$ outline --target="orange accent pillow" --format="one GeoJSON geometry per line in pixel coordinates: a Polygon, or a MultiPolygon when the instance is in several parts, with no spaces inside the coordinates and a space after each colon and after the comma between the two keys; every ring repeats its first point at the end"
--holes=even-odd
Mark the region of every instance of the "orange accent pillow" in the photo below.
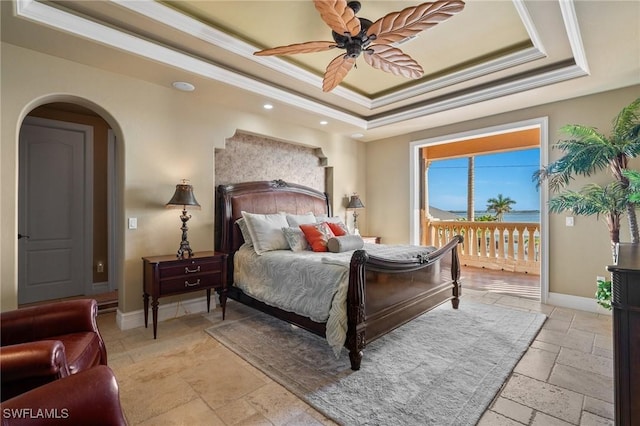
{"type": "Polygon", "coordinates": [[[341,236],[348,235],[348,230],[345,224],[341,222],[326,222],[329,227],[332,231],[336,237],[341,236]]]}
{"type": "Polygon", "coordinates": [[[300,228],[305,235],[305,237],[314,252],[328,252],[327,243],[329,239],[335,236],[327,223],[323,222],[322,223],[304,224],[299,225],[300,228]]]}

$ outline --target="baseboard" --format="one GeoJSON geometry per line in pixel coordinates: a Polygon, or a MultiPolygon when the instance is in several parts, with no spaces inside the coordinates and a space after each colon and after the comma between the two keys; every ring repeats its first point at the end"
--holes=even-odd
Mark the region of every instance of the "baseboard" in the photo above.
{"type": "Polygon", "coordinates": [[[107,281],[105,282],[95,282],[93,283],[91,288],[92,294],[96,294],[105,293],[112,291],[113,290],[110,290],[109,282],[107,281]]]}
{"type": "Polygon", "coordinates": [[[611,315],[611,311],[604,308],[597,304],[595,297],[594,298],[590,298],[550,292],[548,293],[547,304],[562,307],[596,313],[600,314],[611,315]]]}
{"type": "MultiPolygon", "coordinates": [[[[161,303],[158,308],[158,322],[160,322],[179,317],[195,313],[206,312],[207,309],[206,296],[164,304],[161,303]]],[[[118,308],[116,315],[116,322],[121,331],[144,326],[144,310],[140,310],[124,313],[118,308]]],[[[212,296],[211,307],[211,312],[216,308],[217,297],[212,296]]],[[[152,311],[149,307],[149,327],[152,327],[152,311]]]]}

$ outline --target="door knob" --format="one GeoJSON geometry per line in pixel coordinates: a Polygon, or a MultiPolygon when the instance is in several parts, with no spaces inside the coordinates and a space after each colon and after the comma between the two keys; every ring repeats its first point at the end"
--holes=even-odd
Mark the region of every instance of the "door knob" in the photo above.
{"type": "Polygon", "coordinates": [[[30,238],[30,236],[26,235],[25,235],[18,233],[18,239],[27,238],[27,239],[30,238]]]}

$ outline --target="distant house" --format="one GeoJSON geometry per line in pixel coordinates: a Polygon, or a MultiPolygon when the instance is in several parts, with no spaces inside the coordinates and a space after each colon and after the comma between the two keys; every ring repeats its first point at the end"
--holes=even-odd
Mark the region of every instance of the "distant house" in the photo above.
{"type": "Polygon", "coordinates": [[[465,218],[454,213],[436,208],[432,206],[429,206],[429,214],[430,218],[438,220],[464,220],[465,218]]]}

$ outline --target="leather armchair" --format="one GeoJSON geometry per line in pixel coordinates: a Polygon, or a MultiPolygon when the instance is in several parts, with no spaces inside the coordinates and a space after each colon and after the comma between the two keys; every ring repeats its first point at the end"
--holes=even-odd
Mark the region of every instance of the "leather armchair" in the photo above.
{"type": "Polygon", "coordinates": [[[0,314],[0,371],[2,386],[1,400],[5,400],[44,384],[88,369],[95,366],[107,364],[107,355],[105,346],[96,324],[97,310],[97,302],[92,299],[80,299],[29,307],[6,312],[0,314]]]}
{"type": "Polygon", "coordinates": [[[127,424],[120,402],[118,385],[114,375],[110,368],[106,366],[98,366],[71,376],[49,383],[10,399],[2,403],[2,425],[5,426],[74,424],[75,425],[110,426],[127,424]]]}

